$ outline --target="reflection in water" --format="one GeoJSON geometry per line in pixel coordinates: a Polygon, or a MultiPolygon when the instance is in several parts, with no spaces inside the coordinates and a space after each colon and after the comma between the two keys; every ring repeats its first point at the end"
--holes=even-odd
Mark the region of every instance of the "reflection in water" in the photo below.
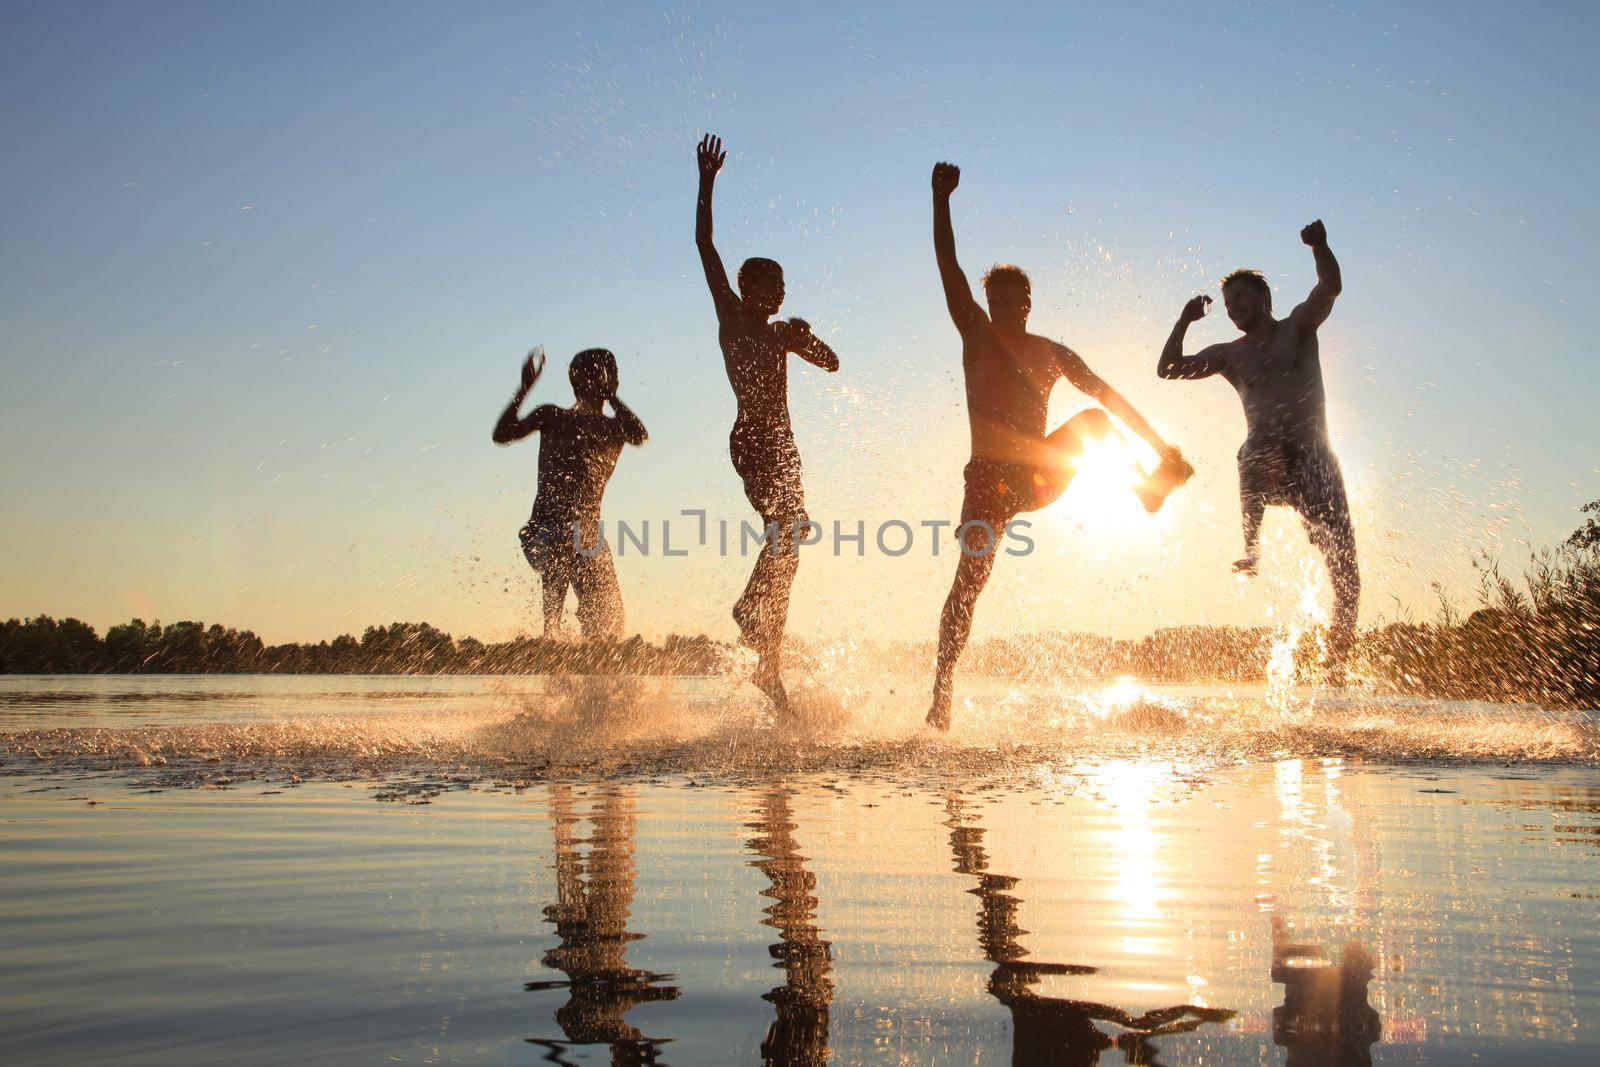
{"type": "Polygon", "coordinates": [[[997,965],[990,977],[987,991],[1010,1010],[1013,1020],[1013,1065],[1052,1064],[1095,1064],[1101,1052],[1116,1044],[1130,1063],[1155,1064],[1154,1037],[1192,1030],[1205,1023],[1227,1021],[1235,1012],[1189,1005],[1157,1009],[1135,1016],[1124,1010],[1099,1003],[1042,995],[1035,988],[1046,975],[1090,975],[1096,968],[1082,965],[1025,961],[1028,952],[1017,939],[1025,933],[1016,920],[1021,899],[1010,892],[1019,884],[1017,878],[989,873],[987,855],[982,846],[984,829],[963,821],[964,803],[953,795],[945,803],[955,872],[977,877],[977,886],[968,891],[979,897],[978,935],[985,958],[997,965]],[[1114,1038],[1097,1026],[1096,1021],[1110,1023],[1124,1031],[1114,1038]]]}
{"type": "MultiPolygon", "coordinates": [[[[1280,859],[1271,875],[1270,901],[1298,897],[1303,906],[1320,907],[1331,915],[1351,915],[1364,909],[1378,914],[1382,902],[1372,883],[1381,864],[1373,834],[1344,803],[1340,783],[1344,770],[1341,759],[1281,760],[1274,766],[1274,784],[1279,806],[1280,859]],[[1336,834],[1345,838],[1345,850],[1336,848],[1336,834]],[[1298,868],[1288,866],[1296,855],[1302,859],[1298,868]]],[[[1284,985],[1284,1003],[1273,1011],[1273,1042],[1287,1049],[1287,1064],[1311,1067],[1353,1067],[1371,1064],[1371,1047],[1383,1032],[1379,1012],[1368,1002],[1368,988],[1374,974],[1373,957],[1362,944],[1348,940],[1336,965],[1318,944],[1293,941],[1284,918],[1273,914],[1271,980],[1284,985]]],[[[1414,928],[1429,921],[1419,916],[1406,924],[1414,928]]],[[[1377,943],[1381,951],[1384,941],[1380,934],[1377,943]]]]}
{"type": "Polygon", "coordinates": [[[1291,942],[1282,919],[1272,918],[1272,981],[1284,984],[1284,1003],[1273,1012],[1273,1042],[1287,1049],[1287,1065],[1298,1067],[1371,1067],[1371,1048],[1383,1031],[1379,1013],[1368,1003],[1368,987],[1374,973],[1371,957],[1357,941],[1346,942],[1337,965],[1328,960],[1319,946],[1291,942]]]}
{"type": "Polygon", "coordinates": [[[646,936],[625,930],[633,900],[635,813],[632,791],[612,789],[602,794],[589,816],[592,825],[587,860],[579,854],[572,789],[568,786],[552,784],[548,789],[554,830],[557,902],[543,909],[561,941],[541,959],[545,966],[565,973],[566,980],[527,982],[526,990],[568,989],[570,999],[554,1013],[566,1041],[528,1040],[549,1050],[551,1062],[564,1062],[560,1051],[567,1046],[609,1044],[613,1064],[654,1064],[666,1039],[650,1038],[626,1021],[625,1015],[640,1003],[677,999],[680,989],[665,983],[674,977],[627,967],[625,957],[628,944],[646,936]]]}
{"type": "Polygon", "coordinates": [[[750,863],[764,873],[772,885],[761,893],[773,900],[762,923],[777,929],[780,938],[768,950],[786,974],[786,982],[762,996],[774,1005],[776,1017],[761,1045],[762,1063],[774,1065],[822,1065],[829,1056],[829,1008],[833,995],[831,946],[813,922],[819,901],[813,894],[817,879],[804,866],[805,858],[797,850],[787,788],[775,785],[759,798],[756,821],[746,825],[760,834],[747,842],[747,847],[762,858],[750,863]]]}

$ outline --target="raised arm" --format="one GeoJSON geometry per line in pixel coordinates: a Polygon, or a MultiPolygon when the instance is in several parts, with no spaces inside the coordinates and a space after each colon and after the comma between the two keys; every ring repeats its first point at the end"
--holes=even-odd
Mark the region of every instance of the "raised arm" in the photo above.
{"type": "Polygon", "coordinates": [[[502,413],[493,430],[492,439],[497,444],[505,445],[529,436],[542,428],[547,405],[537,407],[525,417],[518,418],[519,409],[544,369],[545,357],[542,350],[536,349],[528,355],[522,366],[520,385],[509,404],[502,413]]]}
{"type": "Polygon", "coordinates": [[[788,322],[788,327],[785,345],[788,350],[794,352],[806,361],[831,373],[839,369],[839,360],[835,352],[824,342],[815,336],[807,322],[799,318],[791,318],[788,322]]]}
{"type": "Polygon", "coordinates": [[[1313,250],[1317,281],[1307,299],[1293,310],[1289,320],[1303,330],[1314,331],[1329,317],[1335,300],[1343,289],[1339,264],[1328,246],[1325,226],[1320,219],[1302,228],[1301,240],[1313,250]]]}
{"type": "Polygon", "coordinates": [[[730,284],[726,270],[713,242],[712,201],[715,179],[726,158],[720,138],[707,134],[697,147],[699,183],[696,218],[696,241],[707,283],[712,295],[719,320],[723,320],[738,309],[739,301],[730,284]]]}
{"type": "Polygon", "coordinates": [[[1213,302],[1208,296],[1198,295],[1186,304],[1158,359],[1157,376],[1164,379],[1200,379],[1219,373],[1224,369],[1225,362],[1221,356],[1223,346],[1214,344],[1192,358],[1183,356],[1183,342],[1189,325],[1205,315],[1207,307],[1213,302]]]}
{"type": "Polygon", "coordinates": [[[648,434],[642,422],[632,410],[614,393],[608,398],[615,414],[615,423],[624,441],[631,445],[638,446],[644,444],[648,438],[648,434]]]}
{"type": "Polygon", "coordinates": [[[969,283],[957,260],[950,205],[951,195],[959,183],[960,171],[955,165],[941,162],[935,164],[932,175],[934,225],[933,230],[935,252],[949,312],[958,329],[964,332],[972,323],[982,319],[983,313],[973,296],[969,283]]]}
{"type": "Polygon", "coordinates": [[[1061,371],[1071,384],[1100,403],[1106,411],[1144,440],[1163,458],[1170,454],[1177,454],[1177,449],[1166,442],[1148,422],[1120,393],[1092,371],[1077,353],[1063,345],[1055,344],[1054,348],[1061,371]]]}

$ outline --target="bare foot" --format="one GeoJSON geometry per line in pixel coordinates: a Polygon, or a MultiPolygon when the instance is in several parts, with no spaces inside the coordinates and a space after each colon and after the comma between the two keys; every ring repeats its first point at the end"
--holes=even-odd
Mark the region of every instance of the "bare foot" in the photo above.
{"type": "Polygon", "coordinates": [[[1252,577],[1257,575],[1258,569],[1258,558],[1254,556],[1247,556],[1234,562],[1232,566],[1233,572],[1243,577],[1252,577]]]}
{"type": "Polygon", "coordinates": [[[1169,456],[1162,460],[1154,472],[1140,484],[1135,487],[1135,492],[1148,512],[1153,514],[1159,510],[1169,494],[1187,482],[1194,475],[1194,468],[1181,457],[1169,456]]]}
{"type": "Polygon", "coordinates": [[[951,722],[952,691],[950,682],[946,680],[936,680],[932,704],[925,720],[927,725],[941,732],[948,732],[951,722]]]}
{"type": "Polygon", "coordinates": [[[752,683],[771,701],[778,712],[787,715],[791,709],[788,697],[779,672],[776,667],[771,665],[767,657],[763,657],[751,679],[752,683]]]}

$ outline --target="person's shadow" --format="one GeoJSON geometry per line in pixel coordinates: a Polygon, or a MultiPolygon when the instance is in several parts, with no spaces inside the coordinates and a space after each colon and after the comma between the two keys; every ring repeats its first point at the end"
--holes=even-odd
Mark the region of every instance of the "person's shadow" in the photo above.
{"type": "Polygon", "coordinates": [[[1319,946],[1291,941],[1282,918],[1272,918],[1272,981],[1284,984],[1284,1003],[1273,1011],[1273,1043],[1287,1048],[1287,1067],[1371,1067],[1371,1046],[1379,1040],[1382,1030],[1381,1017],[1368,1001],[1368,988],[1374,973],[1371,955],[1356,941],[1345,942],[1337,965],[1330,961],[1319,946]]]}
{"type": "Polygon", "coordinates": [[[955,872],[976,877],[976,885],[968,891],[980,899],[977,927],[980,947],[985,958],[996,965],[988,980],[988,992],[1011,1012],[1013,1023],[1012,1064],[1095,1065],[1103,1051],[1117,1046],[1130,1064],[1157,1064],[1154,1038],[1193,1030],[1206,1023],[1221,1023],[1233,1017],[1236,1012],[1188,1004],[1149,1011],[1136,1016],[1120,1008],[1100,1003],[1042,995],[1036,988],[1046,975],[1089,975],[1097,970],[1092,966],[1029,961],[1019,938],[1028,932],[1019,926],[1016,916],[1022,900],[1012,892],[1020,882],[1017,878],[990,873],[987,854],[982,846],[984,829],[964,819],[964,806],[959,796],[950,796],[945,805],[955,872]],[[1121,1031],[1114,1037],[1096,1023],[1109,1023],[1121,1031]]]}
{"type": "Polygon", "coordinates": [[[544,966],[563,973],[566,979],[525,982],[526,991],[567,990],[570,998],[553,1013],[565,1040],[527,1039],[528,1043],[545,1048],[549,1062],[566,1063],[563,1051],[579,1045],[609,1045],[612,1064],[655,1064],[667,1039],[649,1037],[625,1020],[628,1012],[641,1003],[676,1000],[681,992],[669,983],[676,976],[631,968],[626,962],[627,945],[646,936],[626,929],[633,899],[635,815],[631,790],[610,790],[601,795],[589,815],[592,827],[587,858],[578,853],[577,823],[571,786],[551,785],[549,789],[554,832],[557,900],[543,909],[561,942],[542,957],[544,966]]]}
{"type": "Polygon", "coordinates": [[[771,899],[763,924],[774,928],[780,937],[767,949],[785,975],[785,982],[762,996],[774,1006],[775,1016],[760,1047],[762,1063],[779,1067],[819,1067],[829,1059],[829,1009],[833,996],[831,946],[814,922],[818,904],[815,875],[805,868],[805,857],[798,852],[787,788],[775,783],[758,797],[756,820],[745,825],[759,835],[747,841],[747,848],[759,858],[750,861],[771,883],[761,894],[771,899]]]}

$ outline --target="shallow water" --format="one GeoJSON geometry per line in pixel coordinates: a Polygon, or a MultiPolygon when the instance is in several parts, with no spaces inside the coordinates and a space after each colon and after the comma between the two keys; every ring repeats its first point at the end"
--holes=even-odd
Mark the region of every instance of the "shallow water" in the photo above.
{"type": "Polygon", "coordinates": [[[0,1012],[8,1063],[396,1062],[1159,1063],[1590,1062],[1600,1053],[1600,797],[1583,716],[1310,694],[1273,718],[1246,692],[1118,687],[1083,694],[974,684],[952,740],[916,737],[911,704],[869,694],[870,722],[823,705],[810,731],[776,731],[730,680],[562,686],[531,679],[13,679],[9,683],[0,810],[0,1012]],[[1383,746],[1428,729],[1462,750],[1443,760],[1383,746]],[[1556,763],[1509,760],[1533,735],[1575,746],[1556,763]],[[1265,741],[1326,745],[1333,736],[1347,752],[1265,751],[1265,741]],[[69,696],[75,684],[140,694],[130,699],[69,696]],[[374,738],[410,739],[363,757],[374,738]],[[1338,728],[1356,714],[1391,725],[1338,728]]]}
{"type": "Polygon", "coordinates": [[[168,768],[218,761],[236,775],[288,770],[304,774],[449,772],[450,777],[519,777],[825,771],[904,773],[919,781],[929,773],[1035,776],[1041,770],[1066,771],[1081,758],[1168,757],[1197,769],[1295,755],[1407,759],[1600,763],[1600,714],[1430,699],[1349,690],[1333,692],[1255,687],[1147,685],[1131,679],[1091,688],[1049,680],[964,678],[958,683],[954,730],[934,738],[922,726],[928,680],[887,675],[842,654],[789,684],[799,713],[793,722],[775,722],[767,704],[742,678],[263,676],[93,676],[0,678],[0,765],[43,758],[87,768],[168,768]]]}

